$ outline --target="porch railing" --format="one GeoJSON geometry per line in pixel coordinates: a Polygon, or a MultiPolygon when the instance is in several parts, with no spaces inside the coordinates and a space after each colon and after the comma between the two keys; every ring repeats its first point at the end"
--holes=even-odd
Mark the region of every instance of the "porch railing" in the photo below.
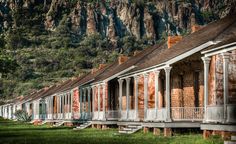
{"type": "Polygon", "coordinates": [[[120,120],[127,120],[127,112],[128,111],[124,110],[120,112],[120,120]]]}
{"type": "Polygon", "coordinates": [[[52,114],[47,114],[47,119],[52,119],[52,114]]]}
{"type": "Polygon", "coordinates": [[[224,109],[223,105],[207,106],[206,113],[206,122],[210,122],[221,123],[225,122],[226,123],[236,123],[236,114],[235,116],[236,108],[236,104],[228,104],[226,105],[227,111],[226,116],[226,120],[224,120],[224,109]]]}
{"type": "Polygon", "coordinates": [[[99,120],[104,120],[105,116],[104,114],[106,114],[102,111],[100,111],[99,114],[99,120]]]}
{"type": "Polygon", "coordinates": [[[153,108],[149,109],[148,109],[146,113],[146,116],[145,121],[151,121],[155,120],[157,115],[157,111],[153,108]]]}
{"type": "Polygon", "coordinates": [[[132,120],[130,121],[135,120],[136,116],[136,111],[134,110],[129,110],[128,115],[128,120],[132,120]]]}
{"type": "Polygon", "coordinates": [[[184,121],[182,120],[191,121],[199,121],[203,120],[204,116],[204,108],[202,107],[171,107],[171,118],[175,121],[184,121]]]}
{"type": "Polygon", "coordinates": [[[108,110],[106,113],[105,117],[107,118],[105,119],[112,120],[117,120],[119,117],[119,111],[117,110],[108,110]]]}
{"type": "Polygon", "coordinates": [[[57,119],[57,114],[55,112],[53,115],[53,119],[57,119]]]}
{"type": "Polygon", "coordinates": [[[96,111],[94,112],[93,113],[93,117],[92,118],[93,120],[97,120],[98,118],[98,112],[96,111]]]}
{"type": "Polygon", "coordinates": [[[223,122],[224,113],[223,109],[223,105],[219,105],[217,106],[207,106],[206,113],[206,121],[209,122],[223,122]]]}
{"type": "Polygon", "coordinates": [[[228,104],[227,107],[227,121],[225,122],[232,123],[236,123],[236,104],[228,104]]]}
{"type": "Polygon", "coordinates": [[[156,115],[156,121],[165,121],[166,119],[166,108],[159,108],[157,111],[157,115],[156,113],[157,117],[156,115]]]}

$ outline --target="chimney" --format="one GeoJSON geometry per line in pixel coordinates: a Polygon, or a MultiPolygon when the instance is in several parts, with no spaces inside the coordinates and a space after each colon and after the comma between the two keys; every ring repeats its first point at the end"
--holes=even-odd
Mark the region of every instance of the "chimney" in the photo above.
{"type": "Polygon", "coordinates": [[[99,64],[99,68],[98,69],[100,70],[106,67],[108,65],[104,64],[99,64]]]}
{"type": "Polygon", "coordinates": [[[48,87],[44,87],[44,90],[48,90],[50,88],[48,87]]]}
{"type": "Polygon", "coordinates": [[[133,56],[135,56],[141,52],[140,50],[135,50],[133,56]]]}
{"type": "Polygon", "coordinates": [[[118,58],[118,61],[119,65],[120,65],[129,59],[127,58],[129,57],[122,55],[121,54],[118,58]]]}
{"type": "Polygon", "coordinates": [[[98,69],[97,68],[93,68],[91,71],[91,74],[95,74],[93,73],[97,72],[98,69]]]}
{"type": "Polygon", "coordinates": [[[74,76],[74,77],[71,78],[71,80],[76,80],[78,78],[74,76]]]}
{"type": "Polygon", "coordinates": [[[197,25],[193,25],[191,28],[191,33],[193,33],[201,29],[203,26],[197,25]]]}
{"type": "Polygon", "coordinates": [[[182,36],[168,36],[168,41],[167,42],[168,48],[170,48],[177,43],[182,40],[182,36]]]}

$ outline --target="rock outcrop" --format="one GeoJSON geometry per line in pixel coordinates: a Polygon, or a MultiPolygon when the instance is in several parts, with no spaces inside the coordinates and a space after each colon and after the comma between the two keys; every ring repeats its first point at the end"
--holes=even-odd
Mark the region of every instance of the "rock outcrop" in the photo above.
{"type": "Polygon", "coordinates": [[[10,29],[17,23],[12,18],[13,16],[11,11],[17,12],[17,10],[26,9],[30,10],[40,6],[45,10],[40,14],[45,17],[44,22],[44,26],[46,30],[52,31],[59,26],[61,20],[64,15],[67,15],[71,27],[70,28],[71,32],[81,36],[85,34],[88,35],[92,35],[99,32],[102,36],[106,37],[115,43],[118,39],[128,35],[133,36],[137,39],[147,38],[147,40],[155,42],[156,40],[160,39],[165,35],[178,35],[192,28],[190,27],[196,24],[203,25],[216,19],[222,18],[231,13],[235,12],[236,6],[236,0],[203,0],[183,1],[169,0],[171,1],[161,0],[144,3],[138,2],[133,2],[126,0],[117,1],[113,0],[108,2],[104,1],[90,3],[81,1],[73,2],[66,0],[23,0],[19,1],[9,0],[1,0],[0,5],[0,24],[1,29],[10,29]]]}

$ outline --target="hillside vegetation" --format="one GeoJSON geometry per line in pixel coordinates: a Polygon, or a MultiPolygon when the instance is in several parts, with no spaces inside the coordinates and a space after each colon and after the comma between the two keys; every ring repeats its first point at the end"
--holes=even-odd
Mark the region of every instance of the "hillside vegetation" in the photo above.
{"type": "Polygon", "coordinates": [[[1,77],[0,82],[0,99],[9,99],[16,96],[25,95],[33,91],[60,81],[65,80],[74,76],[78,76],[103,63],[109,63],[115,60],[119,54],[123,54],[131,56],[135,50],[141,50],[157,43],[161,40],[166,39],[167,35],[187,35],[194,24],[203,25],[223,17],[233,12],[235,8],[234,1],[230,2],[217,0],[209,1],[188,0],[180,1],[167,1],[163,0],[157,1],[145,1],[139,0],[135,1],[125,0],[118,1],[112,0],[107,1],[103,0],[90,1],[80,0],[2,0],[0,3],[0,70],[1,77]]]}

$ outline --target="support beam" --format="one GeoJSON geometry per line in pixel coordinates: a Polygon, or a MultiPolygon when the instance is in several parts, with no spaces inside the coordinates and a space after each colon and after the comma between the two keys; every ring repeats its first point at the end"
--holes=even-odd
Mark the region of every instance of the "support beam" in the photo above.
{"type": "Polygon", "coordinates": [[[95,88],[97,87],[93,86],[92,87],[92,113],[96,112],[95,111],[95,88]]]}
{"type": "Polygon", "coordinates": [[[88,94],[87,92],[88,96],[88,114],[90,120],[91,112],[91,87],[89,87],[87,88],[88,94]]]}
{"type": "Polygon", "coordinates": [[[105,103],[106,89],[106,83],[104,83],[103,86],[103,93],[102,91],[103,95],[103,120],[105,120],[105,103]]]}
{"type": "Polygon", "coordinates": [[[144,121],[147,117],[147,113],[148,105],[148,78],[149,74],[147,73],[146,73],[142,76],[144,76],[144,121]]]}
{"type": "Polygon", "coordinates": [[[83,91],[83,112],[86,113],[86,88],[84,88],[83,91]]]}
{"type": "Polygon", "coordinates": [[[126,78],[126,99],[127,97],[126,104],[127,118],[128,120],[129,116],[130,102],[130,81],[131,79],[130,78],[126,78]]]}
{"type": "Polygon", "coordinates": [[[202,58],[204,65],[204,109],[205,113],[204,118],[204,122],[208,121],[207,120],[207,114],[208,98],[208,81],[209,69],[209,65],[211,58],[207,57],[202,57],[202,58]]]}
{"type": "Polygon", "coordinates": [[[223,80],[224,96],[224,102],[223,100],[224,104],[224,122],[228,121],[227,120],[227,108],[229,88],[228,87],[228,66],[230,55],[230,53],[226,52],[224,53],[222,53],[223,59],[223,80]]]}
{"type": "Polygon", "coordinates": [[[74,95],[74,91],[71,91],[70,96],[70,109],[71,117],[72,119],[73,107],[73,101],[74,95]]]}
{"type": "Polygon", "coordinates": [[[100,85],[97,86],[98,90],[98,115],[99,117],[100,109],[100,97],[101,91],[100,93],[101,87],[100,85]]]}
{"type": "Polygon", "coordinates": [[[159,76],[160,72],[161,71],[158,70],[154,71],[155,75],[155,114],[156,114],[155,118],[157,119],[157,115],[159,104],[158,105],[159,101],[159,76]]]}
{"type": "Polygon", "coordinates": [[[80,87],[79,91],[79,95],[80,107],[80,117],[82,117],[82,110],[83,108],[82,103],[83,91],[80,87]]]}
{"type": "Polygon", "coordinates": [[[50,109],[51,113],[51,119],[53,119],[53,113],[54,109],[53,104],[53,96],[51,96],[51,105],[50,109]]]}
{"type": "Polygon", "coordinates": [[[83,88],[83,113],[82,111],[83,115],[83,119],[86,119],[86,112],[87,114],[86,109],[86,88],[83,88]]]}
{"type": "Polygon", "coordinates": [[[135,89],[135,119],[137,122],[139,117],[138,108],[138,88],[139,78],[136,74],[136,76],[134,76],[134,83],[135,87],[134,85],[135,89]]]}
{"type": "Polygon", "coordinates": [[[125,80],[122,79],[120,79],[118,80],[119,84],[119,109],[121,113],[122,111],[122,97],[123,93],[122,95],[123,89],[122,91],[123,85],[123,81],[125,80]]]}
{"type": "Polygon", "coordinates": [[[170,72],[172,67],[165,67],[164,70],[165,70],[166,80],[166,122],[171,122],[170,111],[170,72]]]}
{"type": "Polygon", "coordinates": [[[65,96],[65,109],[64,107],[65,111],[65,118],[68,119],[68,107],[69,109],[68,100],[68,92],[65,96]]]}

